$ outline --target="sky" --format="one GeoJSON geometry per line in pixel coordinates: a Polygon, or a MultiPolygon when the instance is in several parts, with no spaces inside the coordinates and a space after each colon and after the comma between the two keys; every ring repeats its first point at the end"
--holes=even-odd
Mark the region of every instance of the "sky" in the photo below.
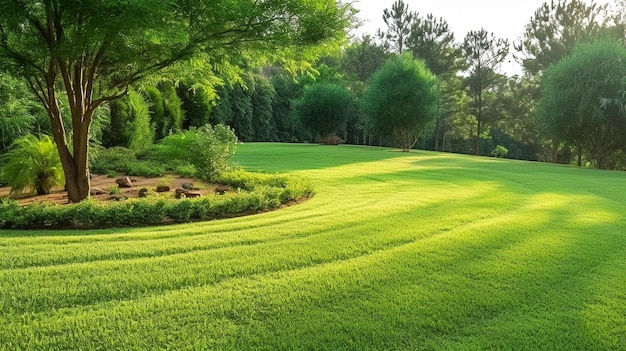
{"type": "MultiPolygon", "coordinates": [[[[456,41],[461,42],[470,30],[478,30],[482,28],[493,33],[496,37],[508,39],[510,43],[522,37],[524,28],[539,7],[550,0],[403,0],[411,11],[417,12],[424,17],[431,12],[436,18],[441,17],[447,21],[450,28],[454,33],[456,41]]],[[[365,23],[356,32],[359,36],[363,33],[374,35],[378,28],[387,28],[382,18],[384,8],[390,9],[395,0],[357,0],[353,5],[359,12],[358,17],[365,23]]],[[[509,58],[507,63],[503,64],[502,71],[510,75],[521,73],[521,69],[515,61],[509,58]]],[[[613,3],[609,0],[597,0],[594,2],[598,4],[613,3]]],[[[592,0],[584,0],[589,4],[592,0]]]]}

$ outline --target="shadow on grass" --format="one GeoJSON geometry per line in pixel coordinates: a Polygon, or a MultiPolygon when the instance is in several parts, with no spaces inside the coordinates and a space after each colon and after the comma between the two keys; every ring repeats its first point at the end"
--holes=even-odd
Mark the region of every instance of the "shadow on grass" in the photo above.
{"type": "Polygon", "coordinates": [[[526,350],[549,349],[585,350],[596,349],[619,349],[626,339],[622,332],[626,326],[622,317],[607,320],[604,314],[583,315],[587,305],[600,303],[597,297],[610,295],[619,301],[621,291],[608,286],[621,278],[623,289],[626,272],[614,264],[626,259],[624,238],[608,224],[594,226],[592,234],[585,227],[579,232],[561,231],[554,225],[573,215],[565,206],[551,210],[540,210],[543,219],[531,224],[521,219],[493,227],[481,228],[481,221],[465,230],[421,238],[410,244],[381,250],[346,263],[343,267],[329,266],[302,273],[310,276],[297,280],[295,272],[284,279],[294,285],[290,289],[312,291],[301,299],[296,296],[285,304],[291,307],[287,313],[270,316],[266,321],[278,332],[261,344],[278,346],[282,342],[306,349],[322,345],[326,348],[342,348],[349,339],[355,348],[386,349],[404,348],[408,345],[416,349],[507,349],[526,350]],[[601,320],[612,329],[599,330],[593,323],[594,319],[601,320]],[[513,233],[505,227],[517,226],[518,230],[513,233]],[[596,236],[600,233],[610,233],[605,236],[596,236]]]}

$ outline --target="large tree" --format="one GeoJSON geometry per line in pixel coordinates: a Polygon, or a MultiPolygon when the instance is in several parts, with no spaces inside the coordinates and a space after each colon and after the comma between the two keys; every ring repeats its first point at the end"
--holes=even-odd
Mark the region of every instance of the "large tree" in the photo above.
{"type": "Polygon", "coordinates": [[[442,146],[447,123],[446,119],[459,110],[459,101],[458,86],[459,78],[457,74],[461,67],[461,54],[459,46],[455,42],[454,34],[449,28],[447,21],[442,18],[437,18],[429,13],[426,17],[416,16],[412,24],[410,34],[407,40],[407,48],[416,57],[424,60],[427,66],[439,79],[440,99],[438,103],[439,107],[433,135],[434,149],[439,151],[442,146]]]}
{"type": "Polygon", "coordinates": [[[269,1],[247,0],[236,1],[98,0],[71,1],[67,0],[0,0],[0,68],[25,78],[45,108],[51,121],[53,136],[58,148],[65,175],[69,201],[76,202],[89,197],[88,142],[89,130],[94,113],[100,105],[125,95],[128,85],[179,63],[194,59],[195,67],[209,68],[221,62],[221,68],[259,58],[306,60],[315,56],[320,48],[327,49],[343,37],[350,20],[350,7],[331,0],[277,0],[269,1]],[[71,116],[71,127],[68,131],[63,124],[60,105],[62,100],[67,100],[71,116]]]}
{"type": "Polygon", "coordinates": [[[477,31],[470,31],[466,36],[462,45],[462,49],[463,55],[467,61],[467,75],[466,82],[468,89],[468,94],[472,100],[473,104],[473,114],[476,120],[475,127],[473,131],[473,151],[475,155],[480,155],[480,146],[482,135],[484,131],[489,105],[488,93],[495,88],[501,77],[497,72],[497,70],[505,59],[509,51],[509,45],[507,39],[496,38],[494,34],[482,29],[477,31]]]}
{"type": "Polygon", "coordinates": [[[538,109],[538,117],[549,136],[554,139],[567,143],[572,146],[583,148],[589,152],[599,168],[609,168],[612,164],[615,153],[626,145],[626,81],[626,49],[618,41],[602,40],[597,42],[579,44],[574,49],[571,55],[563,59],[558,63],[548,68],[544,75],[542,95],[538,109]]]}
{"type": "Polygon", "coordinates": [[[600,5],[591,1],[590,3],[580,0],[552,0],[542,4],[535,12],[530,21],[525,27],[523,38],[520,42],[514,44],[519,56],[518,59],[522,64],[526,73],[532,76],[540,75],[551,65],[570,53],[574,46],[579,42],[598,35],[602,31],[609,32],[609,17],[607,11],[607,5],[600,5]]]}
{"type": "Polygon", "coordinates": [[[372,77],[369,89],[362,99],[362,108],[367,116],[369,129],[391,139],[407,153],[414,146],[420,135],[434,119],[436,115],[438,97],[437,80],[422,60],[414,59],[411,54],[407,53],[391,59],[372,77]]]}

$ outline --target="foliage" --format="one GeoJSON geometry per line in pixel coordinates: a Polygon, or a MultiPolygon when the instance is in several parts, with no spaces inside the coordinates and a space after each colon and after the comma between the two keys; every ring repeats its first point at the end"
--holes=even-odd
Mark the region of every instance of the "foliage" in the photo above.
{"type": "MultiPolygon", "coordinates": [[[[143,94],[135,91],[130,91],[125,98],[111,102],[110,107],[110,127],[103,130],[102,143],[105,147],[126,147],[138,152],[147,149],[155,140],[155,124],[151,120],[151,108],[143,94]]],[[[158,96],[148,95],[148,99],[152,103],[158,96]]]]}
{"type": "Polygon", "coordinates": [[[230,108],[232,112],[232,120],[227,124],[232,127],[239,139],[245,142],[253,140],[254,134],[252,122],[253,108],[252,102],[250,97],[248,94],[248,90],[241,85],[234,85],[230,91],[230,108]]]}
{"type": "Polygon", "coordinates": [[[501,158],[506,157],[508,153],[508,149],[505,147],[501,145],[497,145],[495,149],[491,152],[491,155],[497,158],[501,158]]]}
{"type": "Polygon", "coordinates": [[[165,105],[161,91],[155,86],[147,86],[142,89],[142,93],[145,95],[146,99],[149,103],[150,119],[151,123],[154,127],[155,133],[155,140],[159,140],[165,137],[168,133],[168,125],[167,121],[165,117],[165,105]]]}
{"type": "Polygon", "coordinates": [[[525,28],[523,40],[515,45],[515,49],[521,54],[519,58],[524,68],[525,72],[533,76],[541,75],[551,65],[557,62],[570,53],[576,44],[582,41],[586,41],[602,33],[607,34],[609,30],[608,21],[610,17],[607,12],[607,4],[590,3],[580,0],[558,0],[544,3],[536,11],[525,28]]]}
{"type": "Polygon", "coordinates": [[[329,143],[329,138],[343,127],[351,111],[353,98],[348,90],[338,85],[325,83],[319,83],[308,86],[305,90],[301,98],[295,101],[294,106],[295,113],[300,119],[303,125],[316,133],[319,137],[321,143],[329,143]]]}
{"type": "Polygon", "coordinates": [[[198,128],[192,128],[187,131],[170,135],[163,139],[151,149],[148,155],[150,159],[165,163],[174,165],[174,169],[181,167],[181,169],[189,169],[185,164],[190,164],[195,168],[196,172],[195,176],[206,181],[212,181],[223,172],[230,168],[229,160],[234,155],[237,142],[237,138],[232,129],[223,125],[212,126],[208,125],[198,128]]]}
{"type": "Polygon", "coordinates": [[[237,142],[237,138],[233,130],[226,126],[221,125],[213,126],[208,125],[194,130],[195,136],[190,143],[188,151],[188,158],[191,164],[195,166],[197,170],[197,176],[206,181],[211,181],[224,171],[229,169],[229,160],[235,153],[237,142]]]}
{"type": "Polygon", "coordinates": [[[368,35],[363,35],[362,37],[354,41],[344,49],[344,55],[340,64],[343,71],[347,72],[349,77],[354,77],[353,79],[358,81],[358,86],[353,86],[352,90],[358,93],[363,93],[365,84],[377,70],[381,68],[388,58],[388,55],[385,51],[384,47],[379,45],[368,35]]]}
{"type": "Polygon", "coordinates": [[[535,87],[531,77],[526,76],[510,78],[505,85],[499,89],[497,98],[495,105],[497,106],[499,117],[493,124],[491,135],[493,139],[497,144],[501,144],[509,149],[509,157],[518,159],[537,160],[538,154],[541,153],[543,137],[535,117],[535,108],[536,104],[535,87]]]}
{"type": "Polygon", "coordinates": [[[90,171],[95,174],[119,174],[150,177],[155,177],[164,175],[168,171],[174,170],[177,165],[165,162],[160,162],[148,160],[138,160],[135,152],[131,149],[120,147],[114,147],[110,148],[92,148],[93,153],[95,154],[94,159],[90,164],[90,171]]]}
{"type": "Polygon", "coordinates": [[[4,152],[16,139],[27,134],[35,132],[45,132],[44,126],[40,125],[39,121],[45,118],[45,113],[39,105],[37,105],[32,94],[24,83],[8,74],[0,72],[0,152],[4,152]]]}
{"type": "MultiPolygon", "coordinates": [[[[291,176],[264,174],[257,174],[241,171],[220,175],[219,182],[246,190],[237,193],[179,200],[154,197],[107,203],[90,200],[75,204],[61,206],[43,203],[23,206],[12,200],[3,200],[0,204],[0,228],[50,228],[73,227],[80,228],[155,225],[174,222],[179,223],[228,217],[245,212],[271,210],[285,203],[310,197],[313,193],[312,187],[306,180],[291,176]]],[[[119,193],[119,188],[111,187],[111,193],[119,193]]]]}
{"type": "Polygon", "coordinates": [[[428,68],[437,76],[448,75],[454,75],[459,68],[461,56],[460,48],[455,43],[454,33],[449,29],[448,22],[442,18],[435,18],[432,14],[428,14],[426,17],[416,16],[412,24],[406,47],[413,53],[415,57],[424,60],[428,68]]]}
{"type": "Polygon", "coordinates": [[[272,102],[272,125],[276,127],[274,141],[289,142],[297,142],[309,139],[309,136],[304,132],[305,128],[302,128],[292,109],[292,102],[301,96],[303,88],[293,78],[286,74],[277,74],[271,77],[271,82],[276,92],[276,96],[272,102]]]}
{"type": "Polygon", "coordinates": [[[165,129],[163,137],[171,133],[182,130],[184,117],[184,113],[182,109],[182,104],[181,100],[177,94],[177,90],[173,83],[168,81],[165,81],[160,83],[157,87],[161,93],[163,105],[164,120],[166,121],[165,129]]]}
{"type": "Polygon", "coordinates": [[[436,116],[438,96],[437,80],[422,60],[413,59],[410,54],[405,54],[391,59],[371,78],[370,87],[363,98],[361,105],[368,118],[369,129],[378,132],[382,135],[393,139],[399,147],[408,152],[417,141],[418,137],[432,122],[436,116]]]}
{"type": "Polygon", "coordinates": [[[626,49],[618,42],[610,40],[600,40],[590,43],[583,43],[576,46],[571,55],[552,66],[545,72],[542,98],[538,110],[538,116],[549,137],[558,141],[564,141],[573,146],[580,146],[590,152],[599,168],[609,168],[614,166],[614,155],[626,145],[626,117],[624,108],[626,104],[626,83],[623,78],[626,74],[626,49]]]}
{"type": "Polygon", "coordinates": [[[145,150],[154,143],[155,135],[154,128],[151,123],[149,106],[142,95],[134,91],[129,92],[127,101],[130,115],[130,137],[127,146],[131,149],[139,152],[145,150]]]}
{"type": "Polygon", "coordinates": [[[51,137],[46,135],[36,136],[29,134],[14,141],[9,150],[4,156],[5,160],[5,164],[2,168],[1,176],[8,184],[11,188],[11,194],[20,194],[24,192],[28,189],[36,191],[37,195],[48,194],[55,187],[63,184],[63,175],[59,158],[54,142],[51,137]]]}
{"type": "MultiPolygon", "coordinates": [[[[280,0],[268,2],[246,1],[224,3],[189,0],[180,5],[167,1],[104,1],[84,3],[58,0],[46,1],[34,0],[22,1],[2,0],[0,4],[0,70],[6,70],[24,78],[47,111],[67,182],[68,197],[71,202],[81,201],[89,196],[88,162],[89,132],[94,112],[103,104],[124,96],[130,85],[156,74],[177,74],[183,71],[192,72],[212,86],[215,82],[215,71],[221,68],[235,76],[240,65],[281,61],[287,65],[302,67],[322,53],[339,47],[351,22],[353,13],[351,6],[332,0],[280,0]],[[63,127],[63,115],[58,105],[64,98],[68,103],[71,116],[71,130],[63,127]]],[[[180,121],[169,121],[179,127],[180,121]]]]}
{"type": "Polygon", "coordinates": [[[401,0],[397,0],[392,4],[391,9],[385,8],[383,12],[383,19],[387,27],[386,31],[378,30],[378,37],[383,40],[384,46],[387,50],[396,53],[401,53],[405,51],[407,41],[411,32],[411,27],[417,15],[417,14],[408,10],[408,4],[406,4],[401,0]]]}
{"type": "Polygon", "coordinates": [[[253,110],[252,113],[252,122],[254,134],[253,141],[271,141],[275,140],[275,127],[272,122],[273,112],[272,106],[273,100],[276,96],[276,92],[268,79],[260,74],[255,74],[250,76],[250,81],[249,94],[251,101],[253,110]]]}
{"type": "Polygon", "coordinates": [[[188,129],[191,127],[200,127],[209,123],[209,117],[212,107],[212,100],[209,93],[202,87],[198,87],[194,88],[193,85],[186,82],[179,82],[177,90],[181,102],[181,106],[184,113],[183,129],[188,129]]]}

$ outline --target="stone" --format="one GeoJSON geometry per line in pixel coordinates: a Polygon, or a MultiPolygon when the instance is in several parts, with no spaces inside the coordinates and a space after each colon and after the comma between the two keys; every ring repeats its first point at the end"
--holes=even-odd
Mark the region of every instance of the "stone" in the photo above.
{"type": "Polygon", "coordinates": [[[138,197],[140,198],[144,198],[148,196],[148,189],[146,188],[141,188],[138,192],[138,197]]]}
{"type": "Polygon", "coordinates": [[[183,196],[187,198],[192,198],[201,197],[202,195],[201,193],[188,190],[181,188],[177,188],[175,191],[175,197],[178,199],[182,198],[183,196]]]}
{"type": "Polygon", "coordinates": [[[132,182],[130,178],[128,177],[124,177],[116,179],[116,182],[120,188],[128,188],[132,187],[132,182]]]}
{"type": "Polygon", "coordinates": [[[100,188],[94,187],[90,189],[90,194],[91,196],[95,196],[99,195],[108,194],[108,191],[106,191],[100,188]]]}
{"type": "Polygon", "coordinates": [[[193,187],[193,183],[186,182],[181,185],[182,188],[186,190],[192,190],[194,186],[193,187]]]}
{"type": "Polygon", "coordinates": [[[186,196],[187,190],[181,188],[177,188],[176,190],[175,188],[175,196],[178,200],[179,199],[184,196],[186,196]]]}
{"type": "Polygon", "coordinates": [[[156,188],[156,192],[160,193],[164,192],[168,192],[170,191],[170,187],[166,185],[158,185],[156,188]]]}

